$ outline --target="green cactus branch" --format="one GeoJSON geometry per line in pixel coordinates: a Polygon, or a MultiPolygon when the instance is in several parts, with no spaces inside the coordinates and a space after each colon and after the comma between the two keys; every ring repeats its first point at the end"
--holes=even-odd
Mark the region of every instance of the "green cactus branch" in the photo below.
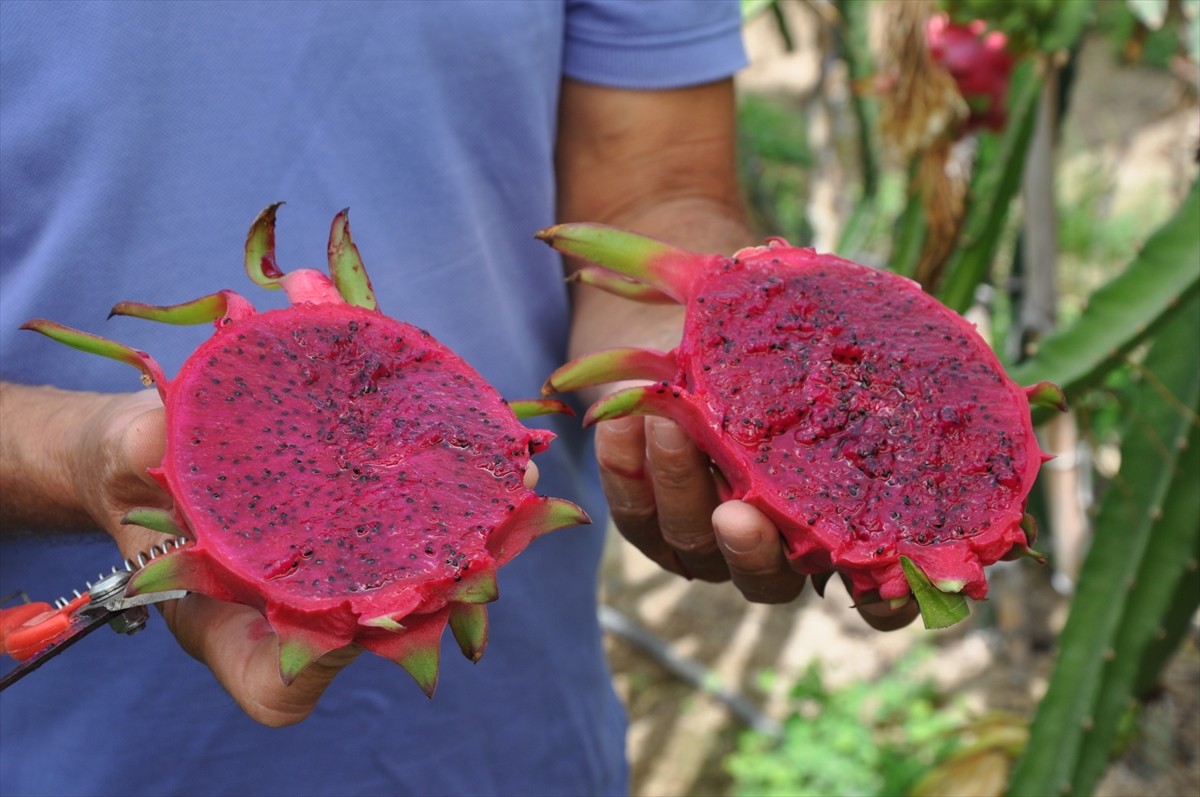
{"type": "Polygon", "coordinates": [[[941,301],[958,312],[965,312],[974,300],[976,288],[989,272],[1005,227],[1011,202],[1021,188],[1025,159],[1036,121],[1039,93],[1043,82],[1034,62],[1027,60],[1014,71],[1009,90],[1009,120],[999,141],[982,140],[969,191],[967,214],[963,222],[960,241],[947,265],[937,293],[941,301]]]}
{"type": "MultiPolygon", "coordinates": [[[[1195,532],[1200,514],[1200,495],[1195,488],[1200,482],[1200,427],[1193,424],[1183,452],[1176,463],[1176,470],[1160,506],[1152,507],[1148,535],[1151,541],[1133,579],[1134,588],[1129,591],[1123,617],[1112,646],[1115,656],[1105,667],[1093,713],[1089,736],[1095,736],[1095,743],[1084,745],[1076,770],[1075,785],[1079,793],[1090,793],[1107,768],[1112,743],[1141,671],[1149,647],[1157,635],[1170,636],[1163,620],[1180,586],[1195,579],[1195,551],[1200,539],[1195,532]],[[1118,651],[1138,651],[1125,655],[1118,651]]],[[[1166,659],[1164,655],[1157,661],[1160,668],[1166,659]]],[[[1197,604],[1192,602],[1189,613],[1194,612],[1197,604]]]]}
{"type": "MultiPolygon", "coordinates": [[[[878,123],[879,112],[877,103],[860,91],[851,91],[848,100],[850,109],[855,121],[859,173],[860,177],[859,194],[840,234],[836,251],[852,257],[859,251],[869,236],[873,220],[880,212],[880,188],[884,161],[878,123]]],[[[834,0],[840,21],[835,29],[838,36],[839,51],[847,67],[850,79],[857,85],[875,79],[877,67],[868,37],[870,4],[854,0],[834,0]]]]}
{"type": "MultiPolygon", "coordinates": [[[[1011,203],[1021,187],[1026,157],[1036,121],[1039,95],[1043,84],[1042,63],[1028,57],[1013,73],[1008,92],[1009,119],[999,140],[982,139],[970,187],[967,212],[956,250],[947,265],[937,293],[942,302],[959,312],[964,312],[973,302],[977,286],[989,273],[1006,223],[1011,203]]],[[[1047,49],[1070,49],[1080,37],[1092,10],[1091,0],[1076,0],[1057,4],[1044,32],[1047,49]]]]}
{"type": "MultiPolygon", "coordinates": [[[[1122,273],[1094,292],[1078,320],[1041,338],[1032,357],[1010,369],[1011,376],[1025,386],[1048,380],[1062,386],[1071,404],[1087,405],[1086,397],[1111,375],[1129,376],[1133,383],[1125,397],[1120,473],[1108,483],[1095,515],[1091,547],[1076,589],[1051,683],[1034,719],[1025,753],[1011,776],[1010,795],[1090,794],[1107,768],[1120,724],[1132,702],[1151,693],[1200,604],[1200,362],[1200,182],[1192,186],[1172,218],[1152,235],[1122,273]]],[[[1047,65],[1076,45],[1099,5],[1089,0],[994,4],[996,11],[1025,18],[1037,4],[1035,36],[1022,38],[1040,53],[1021,59],[1007,89],[1008,122],[999,134],[980,133],[966,208],[956,245],[933,292],[946,304],[961,313],[971,306],[980,283],[989,277],[1022,185],[1047,65]]],[[[892,232],[887,267],[912,277],[928,230],[920,195],[912,190],[905,206],[873,186],[864,188],[838,247],[846,255],[862,248],[871,215],[883,215],[892,232]]],[[[855,79],[869,76],[870,55],[855,36],[865,30],[866,2],[836,0],[845,22],[841,41],[849,50],[855,79]]],[[[927,623],[941,624],[945,608],[920,571],[909,574],[927,623]]],[[[875,133],[878,119],[857,115],[865,137],[875,133]]],[[[854,110],[873,110],[873,98],[865,96],[854,110]]],[[[866,152],[864,165],[879,167],[866,152]]],[[[1023,31],[1009,29],[1011,42],[1023,31]]],[[[1036,409],[1035,421],[1050,413],[1036,409]]]]}
{"type": "MultiPolygon", "coordinates": [[[[896,273],[912,278],[915,274],[927,233],[928,227],[920,192],[910,188],[907,203],[896,220],[894,226],[892,245],[886,268],[896,273]]],[[[915,168],[910,168],[908,176],[908,184],[911,188],[915,181],[915,168]]]]}
{"type": "Polygon", "coordinates": [[[1194,612],[1197,591],[1186,586],[1195,580],[1197,548],[1200,544],[1200,499],[1194,489],[1200,477],[1200,429],[1194,421],[1200,400],[1200,292],[1193,291],[1161,325],[1143,365],[1157,380],[1141,380],[1129,409],[1153,434],[1129,432],[1123,437],[1121,473],[1102,499],[1093,541],[1061,640],[1059,656],[1051,683],[1035,717],[1028,749],[1013,775],[1010,794],[1090,793],[1106,767],[1121,714],[1133,694],[1153,681],[1171,649],[1162,643],[1178,639],[1181,625],[1177,615],[1194,612]],[[1179,600],[1192,601],[1191,607],[1174,605],[1179,600]]]}
{"type": "MultiPolygon", "coordinates": [[[[1133,694],[1135,698],[1143,699],[1151,695],[1159,687],[1159,678],[1168,660],[1177,649],[1187,631],[1200,604],[1200,562],[1193,558],[1188,561],[1184,576],[1177,586],[1174,596],[1169,600],[1167,613],[1161,620],[1152,640],[1145,650],[1134,685],[1133,694]]],[[[1200,475],[1192,479],[1193,486],[1200,481],[1200,475]]]]}
{"type": "Polygon", "coordinates": [[[1035,356],[1010,370],[1010,374],[1018,383],[1027,384],[1049,379],[1059,384],[1069,396],[1082,388],[1094,383],[1120,361],[1122,357],[1186,304],[1186,298],[1200,290],[1200,210],[1200,182],[1196,182],[1172,218],[1147,240],[1141,252],[1121,274],[1095,291],[1089,299],[1087,309],[1076,322],[1042,341],[1035,356]]]}

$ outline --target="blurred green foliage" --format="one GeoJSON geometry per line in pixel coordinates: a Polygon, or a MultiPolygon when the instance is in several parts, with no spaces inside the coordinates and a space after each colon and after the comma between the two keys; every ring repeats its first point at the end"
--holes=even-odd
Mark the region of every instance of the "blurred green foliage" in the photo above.
{"type": "Polygon", "coordinates": [[[798,109],[776,99],[747,94],[739,103],[739,163],[747,193],[749,209],[756,227],[800,245],[808,243],[811,238],[811,227],[808,220],[807,205],[809,193],[809,177],[815,160],[808,145],[806,118],[798,109]]]}
{"type": "MultiPolygon", "coordinates": [[[[1091,793],[1120,738],[1129,734],[1130,703],[1149,694],[1200,602],[1200,504],[1195,491],[1200,475],[1200,183],[1194,183],[1186,199],[1122,197],[1125,210],[1114,212],[1112,175],[1099,171],[1059,182],[1057,206],[1059,329],[1044,335],[1021,362],[1006,363],[1017,382],[1055,381],[1065,388],[1083,438],[1118,455],[1092,474],[1100,500],[1091,509],[1095,533],[1075,594],[1049,689],[1030,725],[1031,743],[1015,770],[1011,794],[1091,793]]],[[[1195,69],[1200,53],[1200,0],[943,0],[942,6],[959,19],[982,19],[1007,35],[1024,60],[1009,89],[1009,123],[1003,131],[981,134],[963,228],[938,296],[960,312],[989,296],[994,346],[1001,352],[1022,296],[1009,290],[1020,217],[1021,178],[1046,71],[1072,54],[1084,33],[1105,35],[1118,62],[1165,70],[1195,69]]],[[[814,669],[795,688],[792,713],[781,741],[748,734],[729,764],[740,795],[901,794],[919,773],[950,751],[936,694],[897,671],[875,683],[828,689],[814,669]]],[[[906,272],[927,225],[909,189],[908,170],[875,158],[877,97],[852,91],[849,99],[858,126],[861,184],[841,187],[855,204],[837,249],[844,256],[906,272]]],[[[746,97],[742,103],[743,164],[755,217],[764,231],[809,243],[807,169],[817,160],[808,149],[804,114],[779,102],[746,97]]],[[[838,0],[837,50],[854,80],[867,79],[875,69],[863,33],[873,2],[838,0]]],[[[771,4],[746,0],[757,12],[771,4]]]]}
{"type": "Polygon", "coordinates": [[[737,751],[725,763],[734,781],[733,793],[742,797],[826,797],[830,795],[880,795],[905,793],[929,767],[950,755],[959,745],[953,730],[966,721],[966,708],[940,694],[930,679],[918,677],[917,668],[933,654],[927,648],[908,655],[873,683],[857,682],[835,687],[827,686],[817,663],[812,664],[789,692],[791,710],[780,740],[753,731],[742,734],[737,751]]]}

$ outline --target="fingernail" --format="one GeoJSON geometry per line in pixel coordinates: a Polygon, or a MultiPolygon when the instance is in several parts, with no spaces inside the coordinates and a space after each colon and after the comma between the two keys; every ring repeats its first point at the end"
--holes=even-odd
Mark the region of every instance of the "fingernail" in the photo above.
{"type": "Polygon", "coordinates": [[[645,420],[641,417],[631,416],[602,421],[603,427],[612,432],[617,433],[624,433],[632,430],[636,424],[643,424],[645,420]]]}
{"type": "Polygon", "coordinates": [[[725,533],[718,533],[718,540],[721,546],[731,553],[737,555],[743,555],[754,551],[759,544],[758,536],[754,534],[736,534],[732,535],[725,533]]]}
{"type": "Polygon", "coordinates": [[[688,567],[687,567],[682,558],[675,549],[669,549],[675,565],[677,573],[686,579],[686,580],[691,581],[695,578],[688,567]]]}
{"type": "Polygon", "coordinates": [[[688,438],[681,428],[674,422],[666,419],[657,419],[653,421],[652,432],[656,443],[663,451],[674,452],[684,449],[688,444],[688,438]]]}

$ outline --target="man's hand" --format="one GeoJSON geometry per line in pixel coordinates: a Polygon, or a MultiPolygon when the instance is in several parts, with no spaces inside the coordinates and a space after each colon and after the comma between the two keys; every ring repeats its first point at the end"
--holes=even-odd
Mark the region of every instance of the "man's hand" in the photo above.
{"type": "MultiPolygon", "coordinates": [[[[602,482],[616,527],[624,537],[660,566],[685,576],[716,582],[730,580],[750,602],[787,603],[799,596],[807,579],[791,568],[779,530],[770,519],[749,504],[734,500],[719,502],[715,477],[708,461],[676,423],[667,419],[635,417],[603,422],[597,427],[596,444],[602,482]]],[[[865,604],[857,608],[865,621],[877,630],[891,630],[905,626],[916,617],[918,606],[912,601],[897,610],[885,604],[865,604]]]]}
{"type": "MultiPolygon", "coordinates": [[[[160,533],[119,522],[131,508],[148,506],[168,508],[171,500],[145,472],[161,463],[165,437],[165,414],[156,392],[104,395],[6,384],[2,386],[4,410],[0,467],[6,485],[3,518],[6,532],[49,526],[79,529],[104,529],[114,538],[123,556],[130,558],[164,540],[160,533]],[[19,505],[9,497],[21,495],[19,505]]],[[[250,717],[268,726],[292,725],[306,718],[334,677],[360,653],[356,646],[331,652],[303,671],[288,687],[279,676],[279,644],[259,612],[251,608],[193,594],[161,605],[162,616],[184,649],[211,669],[215,677],[250,717]]]]}
{"type": "MultiPolygon", "coordinates": [[[[260,613],[252,608],[195,594],[161,605],[162,615],[184,650],[211,668],[215,677],[250,717],[268,726],[284,726],[305,720],[335,676],[357,656],[361,649],[352,647],[327,654],[300,674],[290,685],[284,686],[279,673],[279,642],[260,613]]],[[[117,542],[124,556],[131,557],[162,540],[162,534],[119,522],[133,506],[170,506],[170,500],[146,474],[146,470],[161,464],[165,437],[165,414],[156,392],[144,391],[138,394],[112,397],[97,413],[80,438],[82,463],[105,463],[102,471],[77,473],[76,479],[92,513],[117,542]]]]}
{"type": "Polygon", "coordinates": [[[805,579],[789,567],[777,529],[762,513],[740,501],[720,502],[708,461],[676,423],[667,419],[634,417],[605,422],[597,425],[596,444],[602,482],[614,522],[623,535],[647,556],[668,570],[706,581],[732,580],[749,600],[767,603],[791,602],[803,588],[805,579]]]}
{"type": "MultiPolygon", "coordinates": [[[[731,80],[667,91],[630,91],[567,81],[561,96],[558,152],[559,222],[590,221],[631,229],[696,251],[732,252],[753,242],[743,217],[735,160],[734,92],[731,80]]],[[[676,424],[661,418],[632,418],[598,424],[596,442],[603,485],[616,526],[636,546],[666,569],[710,581],[731,580],[750,601],[776,603],[791,601],[802,591],[806,579],[790,568],[779,532],[766,516],[742,501],[720,503],[711,465],[676,424]]],[[[678,343],[682,327],[682,308],[669,305],[643,305],[576,283],[572,287],[573,317],[570,356],[617,346],[638,346],[669,350],[678,343]]],[[[880,603],[859,608],[872,627],[886,629],[908,624],[917,613],[915,603],[895,611],[880,603]]]]}

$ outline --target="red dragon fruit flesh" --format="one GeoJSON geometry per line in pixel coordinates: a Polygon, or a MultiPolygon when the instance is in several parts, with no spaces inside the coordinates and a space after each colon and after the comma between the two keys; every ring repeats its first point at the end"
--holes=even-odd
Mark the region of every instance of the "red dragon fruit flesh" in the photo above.
{"type": "Polygon", "coordinates": [[[590,263],[574,273],[578,280],[635,300],[684,303],[686,315],[681,343],[670,352],[625,348],[591,354],[567,363],[551,375],[542,391],[547,395],[620,380],[649,380],[650,384],[613,392],[589,407],[584,424],[633,415],[665,415],[684,425],[723,477],[725,496],[754,504],[778,525],[794,567],[822,586],[832,572],[843,574],[857,603],[883,599],[898,606],[915,593],[927,626],[942,627],[966,616],[964,595],[980,600],[988,592],[983,566],[1030,551],[1036,528],[1023,507],[1044,456],[1033,434],[1029,402],[1062,404],[1061,390],[1047,383],[1024,389],[1011,381],[973,326],[903,277],[774,239],[729,257],[690,252],[619,229],[590,224],[564,224],[539,232],[539,238],[562,252],[590,263]]]}
{"type": "Polygon", "coordinates": [[[580,508],[564,500],[538,496],[522,482],[532,454],[545,449],[554,435],[519,424],[518,418],[567,410],[561,402],[542,399],[508,403],[471,367],[426,332],[381,314],[343,211],[334,220],[328,245],[331,280],[316,270],[280,271],[275,260],[275,204],[254,220],[245,247],[246,271],[257,285],[285,290],[291,306],[258,314],[245,298],[227,289],[178,306],[119,303],[112,313],[176,324],[214,323],[215,332],[194,351],[171,380],[146,353],[42,319],[23,325],[75,348],[127,362],[157,387],[165,406],[167,434],[164,459],[151,473],[174,500],[174,511],[139,509],[124,521],[191,539],[189,543],[149,562],[132,576],[128,594],[181,588],[260,609],[280,640],[280,673],[286,683],[324,653],[354,643],[400,664],[430,696],[437,681],[441,635],[448,624],[466,657],[478,661],[488,640],[487,603],[497,598],[497,571],[543,532],[590,521],[580,508]]]}

